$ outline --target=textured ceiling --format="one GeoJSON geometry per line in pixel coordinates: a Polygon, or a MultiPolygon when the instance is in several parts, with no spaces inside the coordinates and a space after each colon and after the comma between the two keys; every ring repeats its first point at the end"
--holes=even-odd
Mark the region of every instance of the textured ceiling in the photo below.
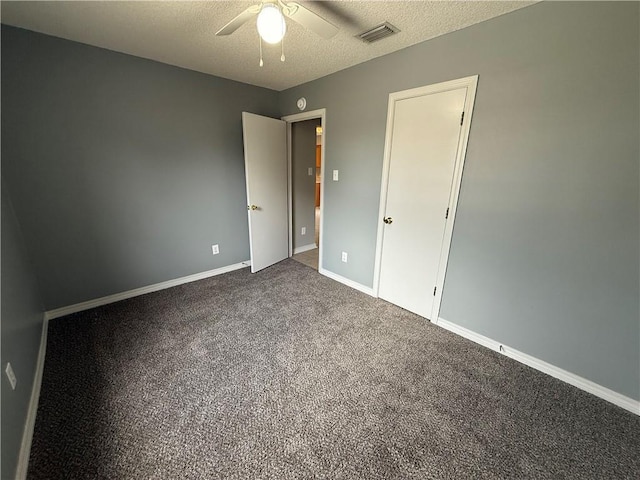
{"type": "Polygon", "coordinates": [[[81,1],[23,2],[1,1],[2,23],[109,49],[267,88],[283,90],[409,46],[527,6],[534,2],[508,1],[334,1],[327,2],[299,1],[309,9],[322,16],[340,28],[339,34],[329,40],[325,40],[290,20],[287,21],[287,33],[284,40],[285,63],[280,62],[280,47],[263,44],[264,67],[259,67],[259,40],[254,21],[250,20],[229,37],[216,37],[214,33],[247,7],[258,1],[196,1],[138,2],[85,2],[81,1]],[[372,44],[366,44],[353,36],[386,21],[401,29],[400,33],[372,44]]]}

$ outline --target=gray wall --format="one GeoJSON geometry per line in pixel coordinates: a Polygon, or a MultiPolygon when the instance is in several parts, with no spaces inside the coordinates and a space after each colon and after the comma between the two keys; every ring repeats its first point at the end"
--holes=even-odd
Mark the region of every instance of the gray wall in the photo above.
{"type": "Polygon", "coordinates": [[[327,108],[325,172],[340,169],[340,182],[325,182],[323,267],[364,285],[372,286],[387,103],[389,93],[479,73],[478,91],[443,297],[441,317],[636,399],[640,399],[639,230],[639,7],[638,3],[544,2],[354,67],[281,93],[280,102],[282,114],[295,113],[295,99],[306,96],[309,109],[327,108]],[[340,262],[340,251],[349,251],[349,263],[340,262]]]}
{"type": "Polygon", "coordinates": [[[241,110],[277,117],[277,92],[2,25],[2,173],[11,189],[17,216],[23,228],[27,248],[33,260],[46,309],[52,309],[240,262],[249,258],[241,121],[241,110]],[[220,244],[220,255],[212,256],[211,244],[220,244]]]}
{"type": "Polygon", "coordinates": [[[292,217],[293,229],[293,249],[315,243],[315,166],[316,126],[320,124],[320,120],[309,120],[302,122],[297,122],[292,124],[291,140],[292,144],[292,181],[293,213],[292,217]],[[306,227],[306,235],[301,235],[301,227],[306,227]],[[312,175],[308,176],[308,168],[312,168],[312,175]]]}
{"type": "Polygon", "coordinates": [[[23,238],[10,201],[4,179],[2,180],[1,216],[1,348],[2,381],[1,388],[1,478],[5,479],[14,478],[34,380],[43,323],[43,310],[31,264],[23,247],[23,238]],[[7,362],[11,362],[17,381],[16,390],[12,390],[4,371],[7,362]]]}

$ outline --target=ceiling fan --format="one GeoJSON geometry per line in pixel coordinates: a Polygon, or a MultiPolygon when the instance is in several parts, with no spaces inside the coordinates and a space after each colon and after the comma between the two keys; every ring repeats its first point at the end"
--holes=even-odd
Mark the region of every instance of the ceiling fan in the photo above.
{"type": "MultiPolygon", "coordinates": [[[[296,2],[285,2],[281,0],[264,0],[257,4],[250,6],[216,32],[216,36],[230,35],[250,19],[257,15],[257,26],[260,38],[268,43],[275,44],[281,42],[286,31],[285,17],[289,18],[304,27],[327,39],[331,38],[338,32],[339,28],[296,2]]],[[[262,55],[262,44],[260,44],[260,66],[263,66],[262,55]]],[[[284,52],[280,59],[284,62],[284,52]]]]}

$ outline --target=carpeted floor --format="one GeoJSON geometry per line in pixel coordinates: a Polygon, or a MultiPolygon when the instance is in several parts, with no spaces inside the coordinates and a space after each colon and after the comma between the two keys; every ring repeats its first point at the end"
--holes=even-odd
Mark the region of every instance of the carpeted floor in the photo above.
{"type": "Polygon", "coordinates": [[[459,337],[397,307],[339,284],[290,259],[253,275],[245,269],[51,321],[43,383],[31,455],[29,479],[151,479],[433,479],[488,478],[638,478],[640,471],[640,417],[459,337]]]}

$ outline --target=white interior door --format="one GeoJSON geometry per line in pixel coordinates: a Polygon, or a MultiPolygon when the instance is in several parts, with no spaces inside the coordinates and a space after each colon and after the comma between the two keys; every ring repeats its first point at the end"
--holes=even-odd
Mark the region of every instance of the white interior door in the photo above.
{"type": "Polygon", "coordinates": [[[242,117],[248,211],[251,265],[251,271],[256,272],[288,257],[288,205],[287,190],[288,184],[287,169],[286,122],[280,120],[243,112],[242,117]]]}
{"type": "Polygon", "coordinates": [[[467,87],[403,98],[395,101],[393,115],[388,125],[391,129],[387,186],[380,265],[378,296],[382,298],[429,319],[434,303],[444,237],[447,212],[450,202],[462,129],[461,122],[467,91],[467,87]]]}

